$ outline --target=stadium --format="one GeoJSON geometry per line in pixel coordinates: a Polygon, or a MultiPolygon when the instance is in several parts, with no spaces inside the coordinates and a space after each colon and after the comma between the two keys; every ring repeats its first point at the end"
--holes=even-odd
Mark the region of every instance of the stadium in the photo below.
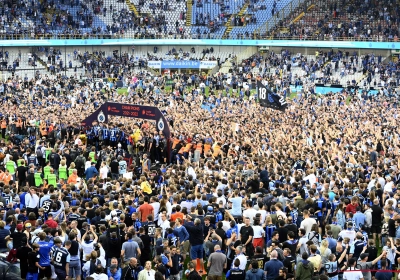
{"type": "Polygon", "coordinates": [[[283,280],[399,279],[400,247],[400,156],[399,132],[400,46],[399,42],[400,12],[397,0],[170,0],[2,0],[0,6],[0,279],[119,280],[283,280]]]}

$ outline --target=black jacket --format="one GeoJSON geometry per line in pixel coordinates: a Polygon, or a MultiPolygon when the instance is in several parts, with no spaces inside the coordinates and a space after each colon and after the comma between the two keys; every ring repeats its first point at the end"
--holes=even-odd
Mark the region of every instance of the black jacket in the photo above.
{"type": "Polygon", "coordinates": [[[198,273],[196,270],[194,270],[190,272],[187,278],[189,280],[202,280],[202,278],[198,273]]]}

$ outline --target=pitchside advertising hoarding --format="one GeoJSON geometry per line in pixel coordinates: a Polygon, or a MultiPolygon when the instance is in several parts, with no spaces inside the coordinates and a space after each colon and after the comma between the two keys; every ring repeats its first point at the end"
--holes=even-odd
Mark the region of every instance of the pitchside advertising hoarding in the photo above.
{"type": "MultiPolygon", "coordinates": [[[[287,40],[232,40],[210,39],[47,39],[27,40],[23,39],[19,40],[17,36],[17,40],[12,39],[8,40],[0,40],[0,45],[3,47],[21,47],[25,46],[29,47],[38,46],[164,46],[172,46],[176,45],[185,46],[252,46],[283,47],[319,48],[362,49],[375,49],[398,50],[400,49],[400,42],[382,42],[360,41],[323,41],[287,40]]],[[[12,38],[12,34],[8,36],[12,38]]]]}

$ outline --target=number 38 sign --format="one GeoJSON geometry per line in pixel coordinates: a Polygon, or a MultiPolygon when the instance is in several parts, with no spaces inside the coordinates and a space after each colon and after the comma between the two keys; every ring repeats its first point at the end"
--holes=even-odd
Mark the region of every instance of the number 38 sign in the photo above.
{"type": "Polygon", "coordinates": [[[257,82],[258,98],[261,106],[283,111],[286,109],[287,105],[286,101],[284,97],[278,94],[273,92],[269,89],[264,86],[260,81],[257,82]]]}

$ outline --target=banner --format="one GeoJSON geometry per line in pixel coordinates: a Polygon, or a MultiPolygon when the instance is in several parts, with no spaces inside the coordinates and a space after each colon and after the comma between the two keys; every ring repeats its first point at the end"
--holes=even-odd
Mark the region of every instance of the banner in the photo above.
{"type": "Polygon", "coordinates": [[[217,61],[200,61],[200,67],[198,68],[203,69],[212,69],[218,65],[217,61]]]}
{"type": "Polygon", "coordinates": [[[200,68],[200,61],[184,60],[173,60],[171,61],[162,61],[161,66],[161,68],[166,69],[164,68],[175,69],[196,69],[200,68]]]}
{"type": "Polygon", "coordinates": [[[170,131],[168,123],[164,116],[158,108],[153,106],[147,106],[131,104],[115,103],[111,102],[107,102],[102,105],[93,113],[84,119],[81,123],[84,126],[89,126],[96,122],[101,123],[108,122],[108,116],[119,116],[135,118],[142,119],[147,119],[156,121],[156,126],[159,131],[163,131],[164,135],[168,140],[170,137],[170,131]]]}
{"type": "Polygon", "coordinates": [[[217,67],[217,61],[206,61],[184,60],[165,60],[163,61],[148,61],[147,64],[149,68],[164,69],[213,69],[216,65],[217,67]]]}
{"type": "Polygon", "coordinates": [[[162,64],[162,61],[148,61],[147,64],[149,68],[153,68],[160,69],[162,64]]]}
{"type": "Polygon", "coordinates": [[[287,108],[287,104],[285,98],[282,96],[278,94],[273,92],[262,84],[260,80],[257,83],[258,97],[260,104],[260,106],[265,107],[271,108],[277,110],[283,111],[287,108]]]}

